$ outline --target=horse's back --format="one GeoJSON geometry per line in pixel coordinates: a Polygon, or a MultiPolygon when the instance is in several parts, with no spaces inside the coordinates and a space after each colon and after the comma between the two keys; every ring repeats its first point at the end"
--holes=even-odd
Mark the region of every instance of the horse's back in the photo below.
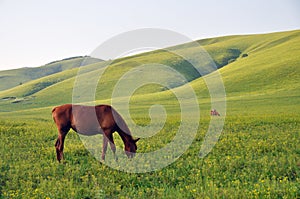
{"type": "Polygon", "coordinates": [[[69,104],[58,106],[53,108],[52,113],[53,118],[58,127],[64,126],[68,126],[77,132],[81,134],[88,135],[92,135],[102,133],[104,129],[109,129],[113,131],[117,130],[118,125],[115,118],[118,120],[118,124],[124,122],[119,114],[109,105],[105,105],[89,106],[69,104]]]}
{"type": "Polygon", "coordinates": [[[112,109],[111,106],[107,105],[87,106],[77,105],[73,105],[72,110],[72,124],[78,133],[86,135],[102,134],[104,130],[109,129],[113,131],[115,128],[116,124],[112,113],[112,109]]]}

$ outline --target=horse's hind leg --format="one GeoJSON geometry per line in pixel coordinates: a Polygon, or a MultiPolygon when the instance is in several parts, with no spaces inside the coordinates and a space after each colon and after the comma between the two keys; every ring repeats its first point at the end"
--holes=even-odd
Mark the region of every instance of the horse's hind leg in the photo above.
{"type": "Polygon", "coordinates": [[[63,156],[64,143],[65,137],[67,133],[68,132],[60,131],[59,132],[58,137],[56,142],[55,145],[57,155],[57,159],[59,162],[64,159],[63,156]]]}

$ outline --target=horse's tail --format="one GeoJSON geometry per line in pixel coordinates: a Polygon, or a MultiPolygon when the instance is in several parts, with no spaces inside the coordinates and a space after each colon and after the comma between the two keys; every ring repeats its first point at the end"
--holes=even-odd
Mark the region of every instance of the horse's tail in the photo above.
{"type": "Polygon", "coordinates": [[[51,114],[52,112],[52,117],[55,123],[56,121],[54,116],[55,112],[55,111],[57,107],[55,107],[53,108],[51,114]]]}

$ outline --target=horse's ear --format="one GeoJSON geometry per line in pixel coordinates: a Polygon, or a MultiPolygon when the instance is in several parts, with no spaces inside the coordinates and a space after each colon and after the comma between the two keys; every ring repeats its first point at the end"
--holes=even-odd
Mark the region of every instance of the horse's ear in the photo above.
{"type": "Polygon", "coordinates": [[[140,138],[138,138],[134,140],[135,144],[140,138]]]}

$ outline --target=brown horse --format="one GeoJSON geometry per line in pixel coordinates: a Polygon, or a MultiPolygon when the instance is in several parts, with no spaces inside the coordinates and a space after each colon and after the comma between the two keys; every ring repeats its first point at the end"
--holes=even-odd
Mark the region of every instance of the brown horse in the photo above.
{"type": "Polygon", "coordinates": [[[115,154],[116,149],[113,138],[113,134],[116,130],[123,141],[126,155],[130,158],[134,157],[137,147],[136,142],[140,139],[133,139],[130,131],[127,125],[124,120],[118,112],[108,105],[86,106],[78,105],[66,104],[53,108],[52,112],[52,116],[57,127],[58,131],[58,138],[55,144],[56,151],[57,155],[57,160],[60,162],[63,158],[64,139],[71,128],[76,132],[83,135],[90,135],[103,134],[102,160],[105,160],[105,155],[107,148],[108,141],[110,144],[110,146],[114,154],[115,154]]]}

